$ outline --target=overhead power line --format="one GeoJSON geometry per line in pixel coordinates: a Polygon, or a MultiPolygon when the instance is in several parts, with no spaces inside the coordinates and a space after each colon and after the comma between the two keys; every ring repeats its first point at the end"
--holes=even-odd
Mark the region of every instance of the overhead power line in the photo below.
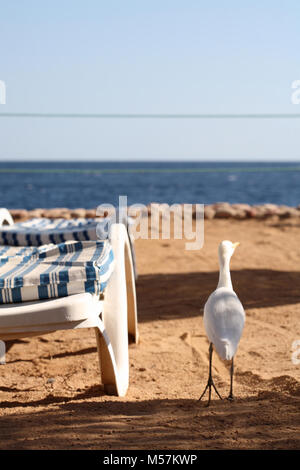
{"type": "Polygon", "coordinates": [[[229,114],[181,114],[155,113],[151,114],[129,113],[104,113],[102,114],[96,113],[21,113],[0,113],[0,117],[15,118],[63,118],[67,119],[71,118],[106,119],[300,119],[300,114],[292,113],[288,114],[280,113],[275,114],[267,113],[229,114]]]}

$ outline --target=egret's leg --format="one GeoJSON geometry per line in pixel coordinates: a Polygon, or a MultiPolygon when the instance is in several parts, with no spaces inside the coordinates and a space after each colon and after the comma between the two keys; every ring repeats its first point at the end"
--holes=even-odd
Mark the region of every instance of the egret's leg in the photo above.
{"type": "Polygon", "coordinates": [[[228,397],[226,398],[231,401],[235,400],[234,399],[233,392],[233,383],[234,367],[234,358],[232,358],[230,373],[230,392],[228,397]]]}
{"type": "Polygon", "coordinates": [[[208,388],[209,390],[209,396],[207,406],[211,405],[210,404],[211,398],[211,388],[213,387],[219,398],[222,399],[213,381],[212,376],[212,359],[213,349],[213,345],[214,344],[210,343],[209,348],[209,375],[207,384],[202,394],[199,399],[199,401],[202,399],[208,388]]]}

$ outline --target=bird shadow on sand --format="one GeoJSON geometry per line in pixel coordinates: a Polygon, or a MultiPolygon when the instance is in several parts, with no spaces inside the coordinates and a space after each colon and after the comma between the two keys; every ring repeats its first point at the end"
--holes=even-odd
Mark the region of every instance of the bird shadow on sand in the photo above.
{"type": "Polygon", "coordinates": [[[254,448],[270,449],[275,448],[299,449],[300,442],[299,423],[299,399],[278,393],[262,392],[247,399],[238,399],[234,402],[213,400],[209,408],[205,407],[205,403],[192,399],[159,399],[136,401],[127,401],[126,399],[95,401],[95,397],[99,397],[99,388],[94,387],[71,398],[61,396],[49,397],[38,402],[13,403],[19,407],[16,413],[0,417],[0,435],[1,449],[106,449],[209,449],[254,448]],[[46,405],[51,405],[48,409],[37,409],[46,405]]]}
{"type": "MultiPolygon", "coordinates": [[[[141,275],[137,282],[137,294],[139,321],[144,322],[197,316],[203,313],[204,304],[217,285],[219,272],[197,272],[193,273],[167,274],[141,275]]],[[[300,303],[300,272],[281,271],[265,269],[243,269],[231,271],[233,286],[245,309],[272,307],[291,304],[300,303]]]]}

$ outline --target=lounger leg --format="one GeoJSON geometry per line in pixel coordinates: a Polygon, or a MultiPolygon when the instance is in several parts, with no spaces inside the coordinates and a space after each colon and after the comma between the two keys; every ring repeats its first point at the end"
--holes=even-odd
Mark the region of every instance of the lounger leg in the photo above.
{"type": "Polygon", "coordinates": [[[118,380],[116,366],[110,344],[108,339],[105,333],[101,332],[100,328],[95,327],[95,331],[99,361],[101,376],[102,383],[106,392],[110,395],[120,395],[117,384],[118,380]]]}
{"type": "Polygon", "coordinates": [[[137,344],[139,340],[137,313],[136,291],[135,284],[135,278],[133,266],[132,256],[128,244],[125,244],[125,264],[126,280],[127,302],[128,328],[129,335],[133,340],[133,342],[137,344]]]}
{"type": "Polygon", "coordinates": [[[107,393],[125,397],[128,388],[129,380],[129,365],[128,334],[132,334],[136,343],[138,339],[136,299],[135,290],[135,284],[131,253],[126,230],[124,225],[113,224],[110,233],[110,239],[115,259],[115,267],[105,291],[103,309],[99,326],[96,330],[96,334],[102,382],[107,393]]]}
{"type": "Polygon", "coordinates": [[[6,360],[5,362],[5,357],[6,349],[5,342],[0,340],[0,364],[5,364],[6,360]]]}

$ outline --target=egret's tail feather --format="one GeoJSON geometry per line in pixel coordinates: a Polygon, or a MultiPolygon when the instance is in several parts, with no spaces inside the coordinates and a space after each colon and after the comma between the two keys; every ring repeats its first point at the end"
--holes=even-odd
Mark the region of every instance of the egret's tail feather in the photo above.
{"type": "Polygon", "coordinates": [[[218,343],[218,348],[216,348],[218,353],[223,360],[231,360],[233,356],[233,353],[232,348],[230,342],[226,339],[219,339],[218,343]]]}

